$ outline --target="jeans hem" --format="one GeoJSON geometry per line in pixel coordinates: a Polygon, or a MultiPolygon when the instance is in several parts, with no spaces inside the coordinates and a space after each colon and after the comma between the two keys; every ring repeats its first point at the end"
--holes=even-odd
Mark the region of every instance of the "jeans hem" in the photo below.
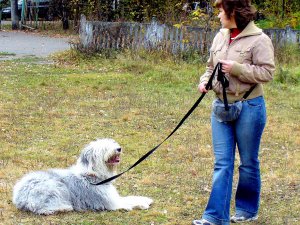
{"type": "Polygon", "coordinates": [[[230,225],[230,221],[228,220],[218,219],[210,215],[204,214],[202,217],[202,218],[207,220],[208,221],[217,225],[230,225]]]}
{"type": "Polygon", "coordinates": [[[249,218],[257,216],[258,212],[257,211],[253,213],[254,212],[250,212],[246,210],[242,209],[236,208],[236,215],[243,216],[247,218],[249,218]]]}

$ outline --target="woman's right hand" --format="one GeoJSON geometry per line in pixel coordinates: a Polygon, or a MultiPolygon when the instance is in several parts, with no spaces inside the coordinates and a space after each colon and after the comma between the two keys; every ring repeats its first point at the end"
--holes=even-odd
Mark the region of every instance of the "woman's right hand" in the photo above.
{"type": "Polygon", "coordinates": [[[200,83],[198,86],[198,88],[199,92],[204,93],[202,92],[206,93],[209,91],[205,88],[207,83],[200,83]]]}

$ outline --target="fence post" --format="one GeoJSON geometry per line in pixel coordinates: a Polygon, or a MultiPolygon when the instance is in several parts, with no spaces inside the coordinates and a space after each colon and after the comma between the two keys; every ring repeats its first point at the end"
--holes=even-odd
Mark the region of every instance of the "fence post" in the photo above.
{"type": "Polygon", "coordinates": [[[81,14],[80,19],[79,35],[81,45],[85,48],[86,47],[85,38],[86,35],[85,34],[86,18],[83,14],[81,14]]]}
{"type": "Polygon", "coordinates": [[[82,45],[83,48],[88,49],[90,46],[91,48],[93,37],[93,26],[91,22],[87,21],[85,16],[82,13],[80,21],[80,27],[79,31],[80,41],[82,45]]]}
{"type": "Polygon", "coordinates": [[[292,30],[290,26],[286,26],[286,31],[285,29],[286,35],[286,41],[289,43],[297,43],[297,33],[292,30]]]}

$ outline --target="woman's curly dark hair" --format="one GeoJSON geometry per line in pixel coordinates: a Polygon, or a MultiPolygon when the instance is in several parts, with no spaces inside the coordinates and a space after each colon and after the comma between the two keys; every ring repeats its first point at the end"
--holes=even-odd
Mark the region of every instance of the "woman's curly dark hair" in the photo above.
{"type": "Polygon", "coordinates": [[[235,19],[237,26],[237,28],[241,30],[245,28],[248,24],[250,21],[254,20],[256,15],[256,11],[255,7],[251,5],[251,0],[216,0],[215,5],[218,8],[222,7],[224,10],[226,15],[229,20],[232,15],[233,15],[235,19]]]}

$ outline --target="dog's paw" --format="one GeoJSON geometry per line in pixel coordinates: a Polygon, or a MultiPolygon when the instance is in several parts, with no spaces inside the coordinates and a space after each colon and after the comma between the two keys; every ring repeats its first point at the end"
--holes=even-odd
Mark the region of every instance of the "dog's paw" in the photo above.
{"type": "Polygon", "coordinates": [[[145,201],[149,206],[153,203],[153,199],[152,199],[148,197],[141,197],[144,198],[145,201]]]}
{"type": "Polygon", "coordinates": [[[153,202],[153,200],[152,199],[147,197],[137,196],[136,199],[137,197],[136,202],[136,204],[134,208],[143,209],[148,209],[153,202]]]}
{"type": "Polygon", "coordinates": [[[136,209],[148,209],[153,202],[153,200],[151,198],[139,196],[127,196],[122,199],[123,204],[122,205],[122,209],[124,209],[128,211],[135,208],[136,209]]]}

